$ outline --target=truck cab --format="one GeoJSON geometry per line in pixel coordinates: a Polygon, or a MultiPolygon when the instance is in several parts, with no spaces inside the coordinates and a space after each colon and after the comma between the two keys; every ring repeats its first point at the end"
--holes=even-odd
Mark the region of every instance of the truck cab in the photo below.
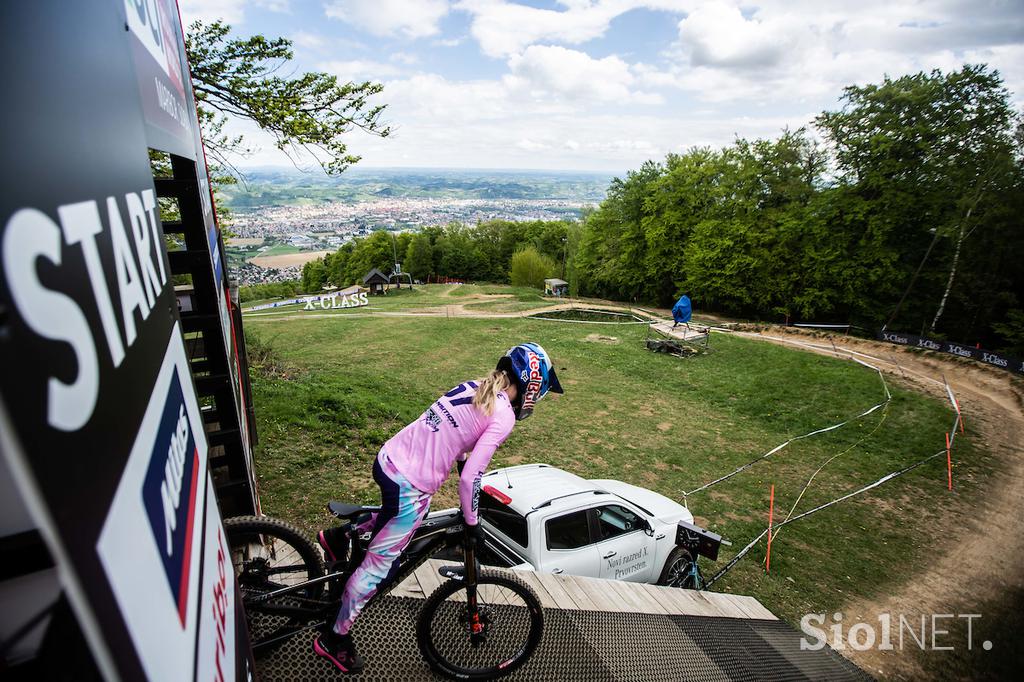
{"type": "Polygon", "coordinates": [[[613,480],[589,480],[545,464],[530,464],[491,471],[483,476],[480,500],[480,514],[493,560],[500,565],[555,574],[568,574],[640,582],[658,582],[667,559],[676,544],[677,523],[692,523],[693,517],[685,507],[655,492],[613,480]]]}

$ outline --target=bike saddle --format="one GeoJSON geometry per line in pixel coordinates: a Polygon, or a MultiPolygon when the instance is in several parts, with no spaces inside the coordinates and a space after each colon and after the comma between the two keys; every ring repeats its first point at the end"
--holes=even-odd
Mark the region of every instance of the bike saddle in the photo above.
{"type": "Polygon", "coordinates": [[[335,501],[331,501],[327,506],[328,510],[336,517],[342,519],[351,519],[361,514],[377,512],[381,510],[381,506],[365,506],[335,501]]]}

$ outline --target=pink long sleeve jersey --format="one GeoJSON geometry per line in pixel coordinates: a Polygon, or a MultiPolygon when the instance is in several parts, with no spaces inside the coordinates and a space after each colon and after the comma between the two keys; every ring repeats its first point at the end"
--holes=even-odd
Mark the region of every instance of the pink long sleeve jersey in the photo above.
{"type": "Polygon", "coordinates": [[[460,478],[459,489],[460,502],[466,522],[472,526],[478,522],[478,501],[482,476],[498,446],[504,442],[515,424],[515,415],[507,395],[500,392],[491,416],[484,416],[472,403],[478,384],[471,381],[459,385],[439,398],[418,420],[410,424],[384,444],[383,450],[396,468],[418,489],[431,494],[435,494],[447,477],[454,462],[465,453],[469,453],[460,478]]]}

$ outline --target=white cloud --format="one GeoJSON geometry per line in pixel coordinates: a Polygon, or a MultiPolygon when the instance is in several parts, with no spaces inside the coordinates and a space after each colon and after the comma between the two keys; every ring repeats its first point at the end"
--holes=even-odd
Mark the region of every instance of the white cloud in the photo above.
{"type": "Polygon", "coordinates": [[[511,75],[505,78],[507,84],[536,98],[555,96],[572,101],[590,101],[617,102],[636,101],[655,104],[659,98],[644,93],[634,92],[631,87],[635,80],[627,63],[614,55],[597,60],[582,52],[557,46],[543,46],[535,45],[529,47],[520,55],[513,55],[508,62],[511,75]]]}
{"type": "Polygon", "coordinates": [[[280,13],[291,13],[290,0],[256,0],[256,4],[269,10],[280,13]]]}
{"type": "Polygon", "coordinates": [[[368,60],[336,60],[320,63],[317,68],[337,76],[341,81],[349,81],[360,82],[368,80],[377,81],[390,77],[397,76],[402,73],[401,69],[392,64],[368,60]]]}
{"type": "Polygon", "coordinates": [[[327,44],[327,40],[322,36],[314,33],[303,31],[297,31],[292,35],[291,40],[296,47],[312,50],[322,50],[327,44]]]}
{"type": "Polygon", "coordinates": [[[761,0],[755,10],[737,0],[719,0],[700,4],[679,21],[679,40],[664,53],[664,63],[633,66],[641,87],[658,90],[674,86],[708,103],[737,102],[749,108],[768,108],[793,105],[832,108],[845,85],[878,82],[886,75],[895,76],[938,68],[955,71],[965,62],[987,62],[1000,68],[1009,85],[1024,82],[1024,61],[1011,58],[1024,33],[1024,13],[1011,11],[1006,3],[951,0],[941,3],[901,3],[888,0],[864,0],[853,13],[845,3],[804,0],[761,0]]]}
{"type": "Polygon", "coordinates": [[[291,35],[291,39],[296,48],[307,51],[316,55],[320,58],[333,56],[342,53],[348,54],[368,50],[367,45],[356,40],[334,36],[328,36],[323,34],[300,30],[291,35]]]}
{"type": "Polygon", "coordinates": [[[406,65],[414,65],[420,62],[418,55],[406,52],[397,52],[390,55],[390,61],[400,63],[406,65]]]}
{"type": "Polygon", "coordinates": [[[689,49],[691,65],[745,68],[765,68],[778,62],[788,44],[786,26],[781,22],[762,21],[755,18],[745,19],[738,7],[719,2],[714,2],[697,8],[679,23],[679,33],[684,49],[689,49]]]}
{"type": "MultiPolygon", "coordinates": [[[[373,60],[326,60],[336,47],[333,38],[318,43],[318,34],[293,35],[297,46],[323,50],[316,66],[347,79],[384,81],[384,92],[374,100],[389,105],[384,116],[397,130],[386,140],[354,132],[346,139],[353,153],[363,154],[366,165],[601,169],[619,172],[695,145],[727,145],[736,137],[774,137],[783,128],[807,125],[818,111],[836,108],[843,87],[935,68],[954,71],[964,63],[985,62],[1000,70],[1021,106],[1024,88],[1024,13],[999,0],[936,0],[911,4],[882,0],[862,0],[855,10],[840,0],[718,0],[563,0],[555,10],[514,5],[504,0],[463,0],[453,5],[469,13],[470,35],[484,54],[502,59],[486,66],[506,69],[487,78],[458,80],[439,74],[418,72],[431,53],[461,42],[438,33],[447,5],[441,2],[330,2],[333,11],[356,10],[340,18],[378,35],[433,38],[398,52],[375,52],[373,60]],[[608,44],[619,48],[618,56],[588,55],[586,42],[607,33],[615,17],[640,6],[655,6],[674,11],[656,18],[678,25],[675,43],[658,45],[637,63],[625,55],[646,37],[611,33],[608,44]]],[[[266,163],[274,151],[256,133],[253,139],[266,148],[250,163],[266,163]]],[[[221,6],[244,8],[246,3],[217,0],[221,6]]],[[[213,4],[182,0],[184,5],[213,4]]]]}
{"type": "Polygon", "coordinates": [[[529,152],[542,151],[550,148],[549,144],[535,142],[525,138],[520,140],[516,143],[516,147],[529,152]]]}
{"type": "Polygon", "coordinates": [[[401,35],[407,38],[420,38],[436,35],[439,31],[439,22],[449,11],[448,0],[331,0],[324,8],[328,17],[342,20],[377,36],[401,35]]]}
{"type": "Polygon", "coordinates": [[[604,35],[613,19],[629,11],[640,7],[681,10],[691,3],[680,0],[562,0],[565,11],[537,8],[513,3],[506,0],[461,0],[453,6],[472,15],[471,34],[478,41],[481,51],[488,56],[500,58],[519,53],[531,45],[540,42],[554,42],[577,45],[604,35]]]}
{"type": "Polygon", "coordinates": [[[648,113],[622,112],[621,108],[600,102],[547,97],[536,98],[524,97],[519,84],[507,80],[450,80],[436,74],[419,74],[385,81],[380,101],[389,104],[384,116],[398,127],[386,140],[353,134],[348,141],[353,152],[364,155],[365,164],[381,166],[442,166],[612,170],[620,173],[649,159],[662,159],[667,152],[680,151],[694,145],[723,145],[731,142],[736,133],[757,136],[775,135],[785,126],[796,127],[807,122],[807,116],[729,117],[718,111],[694,113],[683,110],[656,114],[642,107],[648,113]]]}
{"type": "Polygon", "coordinates": [[[254,6],[280,13],[287,13],[291,11],[290,0],[179,0],[179,7],[183,23],[186,27],[194,21],[199,20],[207,23],[218,20],[231,24],[241,24],[245,18],[245,8],[254,6]]]}
{"type": "Polygon", "coordinates": [[[464,37],[457,37],[459,38],[445,39],[438,39],[431,42],[432,46],[443,47],[449,47],[447,48],[455,47],[459,45],[464,41],[464,37]]]}
{"type": "Polygon", "coordinates": [[[179,7],[183,23],[186,27],[194,21],[199,20],[207,23],[218,20],[231,24],[243,22],[246,0],[180,0],[179,7]]]}

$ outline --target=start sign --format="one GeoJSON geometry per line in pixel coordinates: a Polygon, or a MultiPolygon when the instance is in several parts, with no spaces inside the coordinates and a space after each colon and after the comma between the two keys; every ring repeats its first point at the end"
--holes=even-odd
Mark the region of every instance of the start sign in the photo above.
{"type": "MultiPolygon", "coordinates": [[[[245,622],[238,614],[235,582],[208,463],[206,404],[199,401],[177,307],[148,150],[174,154],[176,181],[207,190],[192,193],[210,235],[211,265],[225,310],[228,305],[194,102],[175,0],[39,0],[0,3],[0,56],[5,64],[0,207],[0,462],[1,489],[15,488],[58,570],[61,588],[101,676],[111,680],[245,680],[253,673],[245,622]],[[194,177],[178,179],[181,168],[195,168],[194,177]]],[[[242,334],[229,322],[215,333],[233,341],[242,334]]],[[[232,375],[241,375],[236,361],[229,364],[232,375]]]]}

